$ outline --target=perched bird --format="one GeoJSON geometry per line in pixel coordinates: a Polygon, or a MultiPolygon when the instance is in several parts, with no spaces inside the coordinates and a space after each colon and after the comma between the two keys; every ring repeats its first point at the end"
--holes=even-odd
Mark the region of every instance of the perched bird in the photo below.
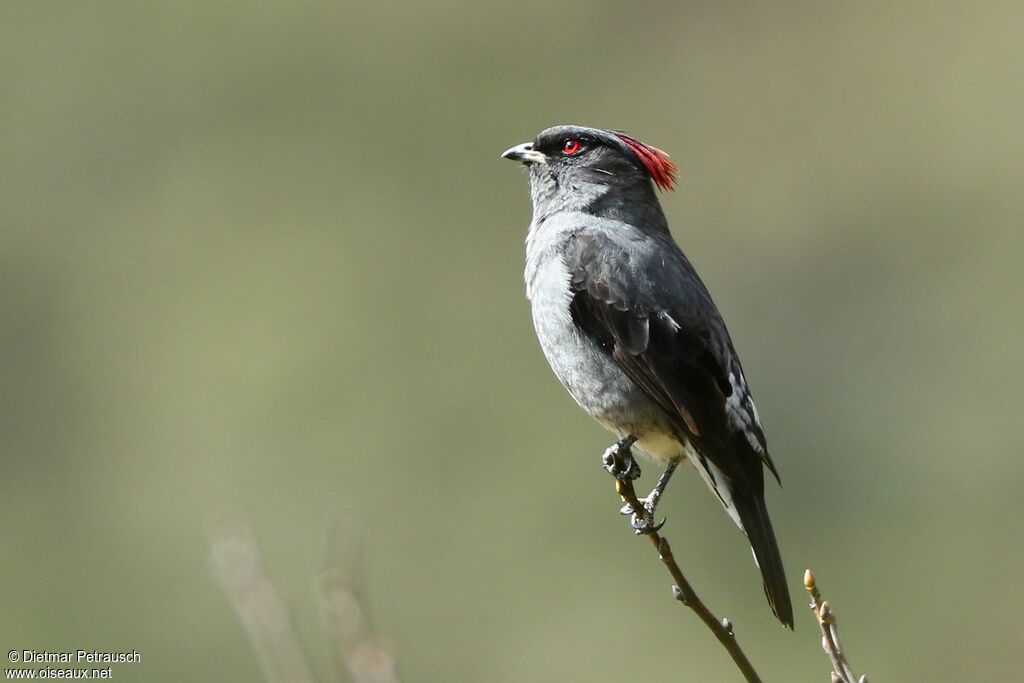
{"type": "Polygon", "coordinates": [[[562,124],[542,131],[534,141],[511,147],[502,156],[528,166],[533,213],[527,237],[525,279],[534,324],[543,352],[557,377],[582,408],[621,439],[610,451],[635,449],[667,467],[640,511],[627,510],[639,530],[653,530],[653,511],[672,473],[683,457],[696,468],[750,542],[773,614],[786,626],[793,628],[792,608],[781,557],[765,505],[763,466],[779,479],[739,360],[722,317],[703,283],[671,235],[655,189],[673,189],[677,170],[664,152],[620,132],[562,124]]]}

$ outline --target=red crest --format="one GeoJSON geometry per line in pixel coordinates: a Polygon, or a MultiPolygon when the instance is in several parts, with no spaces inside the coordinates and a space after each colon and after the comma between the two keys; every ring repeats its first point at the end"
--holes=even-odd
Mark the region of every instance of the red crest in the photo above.
{"type": "Polygon", "coordinates": [[[678,168],[669,158],[669,154],[660,149],[639,141],[622,133],[615,133],[619,138],[632,149],[649,173],[655,184],[663,190],[674,190],[678,168]]]}

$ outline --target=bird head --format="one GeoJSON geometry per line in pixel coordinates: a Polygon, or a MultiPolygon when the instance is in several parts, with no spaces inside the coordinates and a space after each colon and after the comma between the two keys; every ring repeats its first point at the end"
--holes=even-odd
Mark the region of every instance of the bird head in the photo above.
{"type": "Polygon", "coordinates": [[[664,151],[639,141],[621,132],[573,125],[558,125],[542,131],[535,140],[512,147],[502,154],[503,158],[521,162],[529,168],[532,192],[536,206],[554,202],[560,204],[559,209],[578,209],[610,193],[653,194],[655,186],[663,190],[674,189],[677,169],[664,151]],[[567,202],[579,203],[579,206],[566,206],[567,202]]]}

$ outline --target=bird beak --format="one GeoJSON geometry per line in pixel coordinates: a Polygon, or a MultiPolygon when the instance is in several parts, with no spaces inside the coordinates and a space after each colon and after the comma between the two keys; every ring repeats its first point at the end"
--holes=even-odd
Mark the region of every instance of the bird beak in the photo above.
{"type": "Polygon", "coordinates": [[[545,163],[547,158],[544,154],[533,149],[533,143],[527,142],[513,147],[505,151],[501,156],[503,158],[521,162],[525,164],[536,163],[545,163]]]}

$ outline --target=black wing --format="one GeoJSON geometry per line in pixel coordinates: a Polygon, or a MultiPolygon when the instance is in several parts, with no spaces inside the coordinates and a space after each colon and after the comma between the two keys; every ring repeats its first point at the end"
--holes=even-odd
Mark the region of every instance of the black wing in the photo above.
{"type": "Polygon", "coordinates": [[[763,486],[762,462],[778,477],[767,451],[765,439],[737,357],[724,322],[700,278],[668,234],[644,234],[621,228],[588,227],[573,234],[564,253],[573,295],[571,310],[576,325],[600,344],[622,370],[671,416],[679,430],[741,490],[760,493],[763,486]]]}
{"type": "Polygon", "coordinates": [[[738,360],[724,322],[699,277],[668,233],[641,233],[620,223],[583,228],[571,236],[564,252],[573,294],[570,309],[575,324],[601,346],[621,369],[668,413],[680,435],[688,438],[701,456],[715,465],[727,481],[709,480],[724,504],[730,501],[752,548],[763,579],[765,592],[775,616],[792,629],[792,608],[781,557],[765,505],[763,465],[779,478],[768,454],[763,433],[738,360]]]}

